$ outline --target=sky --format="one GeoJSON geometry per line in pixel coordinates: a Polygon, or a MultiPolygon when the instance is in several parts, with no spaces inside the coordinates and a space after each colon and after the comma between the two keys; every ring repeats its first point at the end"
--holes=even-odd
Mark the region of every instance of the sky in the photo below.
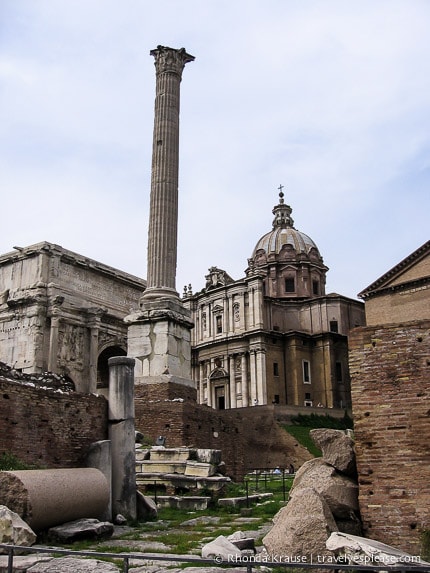
{"type": "Polygon", "coordinates": [[[326,289],[352,298],[429,239],[430,184],[430,2],[426,0],[95,0],[0,0],[0,254],[45,240],[145,279],[146,265],[155,87],[154,59],[148,53],[159,45],[185,49],[196,58],[184,68],[181,86],[177,291],[190,282],[194,292],[204,287],[209,266],[221,267],[235,280],[243,277],[257,240],[272,229],[272,207],[278,203],[278,186],[284,185],[285,201],[293,208],[294,227],[312,237],[329,268],[326,289]]]}

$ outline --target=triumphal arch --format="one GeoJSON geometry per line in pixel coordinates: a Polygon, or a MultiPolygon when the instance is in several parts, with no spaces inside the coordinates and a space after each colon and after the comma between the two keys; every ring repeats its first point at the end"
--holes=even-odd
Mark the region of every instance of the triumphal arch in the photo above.
{"type": "Polygon", "coordinates": [[[0,256],[0,360],[25,373],[37,373],[48,371],[67,376],[74,384],[77,391],[102,393],[108,382],[108,357],[127,355],[127,327],[122,319],[136,307],[146,285],[146,281],[93,260],[48,242],[44,242],[26,247],[15,247],[12,252],[0,256]]]}

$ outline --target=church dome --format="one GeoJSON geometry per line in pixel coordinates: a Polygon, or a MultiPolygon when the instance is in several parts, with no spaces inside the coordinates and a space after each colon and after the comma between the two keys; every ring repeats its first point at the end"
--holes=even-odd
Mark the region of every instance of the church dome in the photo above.
{"type": "Polygon", "coordinates": [[[274,217],[272,230],[261,237],[255,247],[251,258],[257,263],[259,256],[264,253],[266,257],[275,256],[279,255],[283,249],[292,253],[292,250],[298,256],[302,256],[309,257],[312,253],[312,258],[322,258],[314,241],[306,234],[294,228],[294,222],[291,216],[292,210],[290,206],[284,203],[284,195],[282,191],[279,194],[279,204],[273,208],[274,217]]]}
{"type": "Polygon", "coordinates": [[[269,297],[280,299],[298,298],[302,299],[325,295],[325,276],[328,269],[324,264],[323,259],[314,241],[306,234],[294,228],[294,222],[291,216],[292,208],[284,203],[284,195],[281,190],[279,194],[279,203],[273,209],[273,229],[259,239],[253,251],[252,257],[248,259],[247,278],[257,275],[263,278],[264,294],[269,297]]]}
{"type": "Polygon", "coordinates": [[[259,250],[263,250],[268,254],[279,254],[285,245],[291,245],[294,249],[296,253],[303,253],[308,255],[312,248],[318,250],[316,245],[312,239],[304,233],[292,227],[288,227],[284,228],[280,227],[275,227],[273,230],[261,237],[256,246],[253,253],[253,258],[259,250]]]}

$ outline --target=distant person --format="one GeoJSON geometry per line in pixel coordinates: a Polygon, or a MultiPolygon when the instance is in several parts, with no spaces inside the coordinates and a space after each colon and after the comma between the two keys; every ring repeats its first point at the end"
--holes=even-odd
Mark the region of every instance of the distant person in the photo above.
{"type": "Polygon", "coordinates": [[[274,470],[273,474],[274,473],[276,475],[280,475],[282,473],[278,465],[274,470]]]}
{"type": "Polygon", "coordinates": [[[293,464],[290,464],[288,469],[288,473],[290,474],[294,474],[295,473],[295,469],[293,464]]]}

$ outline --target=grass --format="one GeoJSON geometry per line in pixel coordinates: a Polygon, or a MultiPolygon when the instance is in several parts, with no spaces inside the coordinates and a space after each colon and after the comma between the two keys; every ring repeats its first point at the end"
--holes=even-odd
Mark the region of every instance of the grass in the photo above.
{"type": "MultiPolygon", "coordinates": [[[[141,541],[145,543],[145,553],[168,553],[181,555],[200,554],[201,546],[220,535],[228,536],[239,528],[243,531],[257,529],[269,521],[285,504],[283,497],[282,482],[280,478],[271,478],[266,481],[265,486],[268,492],[273,491],[274,495],[270,500],[259,504],[253,503],[247,512],[247,516],[258,519],[238,524],[233,521],[242,516],[240,508],[218,506],[214,504],[206,510],[193,512],[169,507],[159,509],[157,522],[138,522],[133,525],[133,530],[124,533],[119,539],[125,541],[123,546],[112,545],[110,540],[100,541],[79,541],[71,545],[64,546],[76,550],[95,550],[108,553],[130,553],[140,550],[127,548],[126,541],[141,541]],[[187,521],[201,517],[217,517],[219,521],[206,523],[199,522],[193,525],[183,525],[187,521]],[[169,549],[162,549],[156,546],[161,542],[169,549]],[[153,541],[154,547],[150,548],[153,541]]],[[[245,484],[231,484],[222,497],[240,496],[245,495],[246,489],[245,484]]],[[[290,489],[292,479],[285,479],[286,489],[290,489]]],[[[253,484],[249,485],[249,494],[254,493],[253,484]]],[[[260,480],[259,492],[263,492],[263,484],[260,480]]]]}
{"type": "Polygon", "coordinates": [[[292,424],[286,425],[282,427],[291,435],[315,457],[319,457],[323,454],[314,444],[310,436],[310,430],[320,428],[328,428],[342,430],[353,429],[353,422],[346,411],[343,418],[337,418],[327,415],[322,415],[313,413],[309,415],[301,414],[291,417],[292,424]]]}
{"type": "Polygon", "coordinates": [[[323,454],[320,449],[316,447],[310,436],[310,431],[314,428],[292,425],[283,425],[284,429],[291,435],[303,446],[315,457],[319,457],[323,454]]]}

